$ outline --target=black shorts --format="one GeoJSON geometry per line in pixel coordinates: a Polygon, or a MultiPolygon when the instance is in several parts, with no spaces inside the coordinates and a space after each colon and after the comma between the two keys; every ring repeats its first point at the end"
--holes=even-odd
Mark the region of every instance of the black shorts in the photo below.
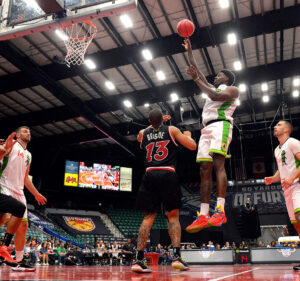
{"type": "Polygon", "coordinates": [[[9,213],[16,217],[21,218],[23,218],[26,208],[26,206],[22,203],[14,198],[10,196],[0,193],[0,213],[4,214],[5,213],[9,213]]]}
{"type": "Polygon", "coordinates": [[[178,179],[177,174],[171,171],[161,170],[153,170],[145,173],[139,191],[137,201],[137,209],[147,212],[153,213],[161,211],[162,205],[168,211],[181,208],[181,198],[182,196],[178,179]]]}

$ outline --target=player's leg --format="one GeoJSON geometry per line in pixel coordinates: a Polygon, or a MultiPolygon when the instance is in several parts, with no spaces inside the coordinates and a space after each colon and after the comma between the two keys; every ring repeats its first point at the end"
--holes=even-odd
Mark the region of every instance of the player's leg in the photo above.
{"type": "Polygon", "coordinates": [[[136,258],[136,262],[132,265],[131,270],[135,272],[144,273],[148,273],[153,271],[144,263],[144,251],[150,231],[156,216],[157,211],[160,209],[160,201],[158,192],[155,192],[156,185],[155,184],[155,174],[157,174],[157,171],[150,172],[145,173],[143,178],[142,183],[139,190],[137,202],[137,209],[144,211],[144,218],[139,230],[138,238],[137,247],[138,252],[136,258]]]}
{"type": "Polygon", "coordinates": [[[211,125],[212,129],[212,139],[211,146],[209,150],[210,156],[211,154],[213,158],[213,162],[214,170],[216,175],[217,193],[217,201],[214,213],[207,224],[218,227],[227,222],[225,214],[225,200],[227,188],[227,177],[225,167],[225,160],[227,153],[228,147],[231,141],[232,137],[232,126],[229,122],[225,121],[221,121],[215,123],[211,125]]]}
{"type": "Polygon", "coordinates": [[[138,249],[137,258],[139,260],[143,260],[144,258],[144,251],[146,247],[148,237],[153,224],[156,216],[156,213],[149,213],[145,212],[143,220],[139,230],[138,238],[137,243],[137,251],[138,249]]]}
{"type": "MultiPolygon", "coordinates": [[[[16,232],[21,222],[26,209],[25,205],[10,196],[4,194],[0,194],[0,211],[1,213],[8,212],[12,214],[10,221],[8,223],[6,231],[3,242],[3,246],[0,247],[0,256],[5,260],[7,264],[14,266],[16,265],[16,261],[12,259],[11,255],[10,257],[10,252],[7,247],[9,246],[12,240],[13,236],[16,232]]],[[[1,218],[6,217],[6,215],[2,215],[1,218]]]]}
{"type": "Polygon", "coordinates": [[[200,213],[194,222],[186,228],[186,231],[190,233],[195,233],[205,228],[209,227],[208,223],[209,217],[209,206],[210,198],[212,190],[212,176],[213,162],[212,158],[209,154],[209,149],[211,140],[210,139],[210,131],[205,129],[201,131],[202,134],[199,141],[197,158],[197,162],[200,163],[200,176],[201,180],[200,187],[200,196],[201,200],[200,209],[200,213]]]}
{"type": "MultiPolygon", "coordinates": [[[[300,186],[299,184],[294,187],[290,187],[288,190],[284,191],[284,193],[288,214],[291,222],[298,233],[299,237],[300,235],[300,186]]],[[[300,271],[300,265],[298,265],[293,267],[294,270],[300,271]]]]}
{"type": "Polygon", "coordinates": [[[24,219],[23,219],[21,223],[16,232],[14,241],[16,254],[16,258],[17,262],[23,261],[22,260],[23,258],[24,248],[26,241],[26,235],[28,227],[28,221],[24,219]]]}
{"type": "MultiPolygon", "coordinates": [[[[26,262],[23,258],[24,252],[24,248],[26,241],[26,235],[28,227],[28,221],[27,208],[24,213],[22,221],[17,230],[14,241],[16,254],[16,261],[18,262],[18,266],[11,269],[15,270],[13,271],[32,272],[36,270],[36,269],[28,264],[26,262]]],[[[24,194],[19,196],[16,198],[26,206],[26,199],[24,194]]]]}
{"type": "Polygon", "coordinates": [[[188,265],[181,257],[180,249],[181,237],[181,226],[179,220],[179,209],[175,209],[171,211],[168,211],[168,228],[169,236],[170,236],[173,249],[173,254],[172,267],[176,269],[184,270],[188,270],[189,269],[188,265]]]}
{"type": "Polygon", "coordinates": [[[169,235],[171,239],[173,250],[174,256],[173,254],[172,267],[181,270],[188,270],[189,268],[186,262],[181,259],[180,249],[181,237],[181,227],[179,219],[179,210],[182,205],[181,201],[182,195],[180,186],[177,174],[173,172],[167,171],[161,171],[162,175],[160,184],[159,188],[161,195],[163,205],[167,212],[168,218],[168,229],[169,235]]]}

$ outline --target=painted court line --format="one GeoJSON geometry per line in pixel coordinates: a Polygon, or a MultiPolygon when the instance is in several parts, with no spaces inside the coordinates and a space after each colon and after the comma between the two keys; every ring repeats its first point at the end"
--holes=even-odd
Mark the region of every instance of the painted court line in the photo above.
{"type": "Polygon", "coordinates": [[[261,268],[256,268],[249,270],[238,273],[225,276],[213,279],[208,280],[210,281],[216,281],[225,279],[230,277],[239,275],[250,272],[260,269],[261,268]]]}

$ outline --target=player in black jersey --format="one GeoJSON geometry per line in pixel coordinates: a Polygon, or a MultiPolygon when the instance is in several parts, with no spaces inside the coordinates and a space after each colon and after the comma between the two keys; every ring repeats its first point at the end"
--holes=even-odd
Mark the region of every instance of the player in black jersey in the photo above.
{"type": "Polygon", "coordinates": [[[149,114],[149,121],[151,125],[144,130],[140,131],[137,139],[140,143],[140,147],[145,153],[145,162],[146,172],[143,178],[139,191],[137,204],[139,209],[145,212],[144,218],[139,231],[137,247],[138,251],[136,261],[132,267],[132,271],[144,273],[153,271],[144,263],[144,251],[149,233],[155,219],[157,212],[160,211],[162,203],[167,212],[169,224],[169,233],[174,251],[174,258],[172,263],[172,267],[182,270],[188,270],[188,265],[180,258],[181,227],[179,221],[179,210],[181,206],[181,193],[178,179],[176,173],[177,150],[178,142],[190,150],[196,150],[196,143],[191,137],[191,133],[187,131],[183,133],[177,128],[173,126],[167,126],[162,123],[164,118],[160,109],[153,109],[149,114]]]}

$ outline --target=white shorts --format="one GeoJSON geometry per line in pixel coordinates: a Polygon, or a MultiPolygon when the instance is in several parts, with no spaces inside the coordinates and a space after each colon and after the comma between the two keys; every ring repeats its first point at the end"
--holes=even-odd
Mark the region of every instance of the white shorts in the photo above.
{"type": "Polygon", "coordinates": [[[25,205],[26,207],[25,213],[24,213],[22,221],[28,221],[27,209],[27,205],[26,198],[24,194],[25,193],[17,193],[12,190],[12,189],[4,187],[5,186],[1,185],[1,193],[7,195],[8,195],[14,198],[25,205]]]}
{"type": "Polygon", "coordinates": [[[211,124],[205,127],[201,131],[201,135],[198,146],[197,162],[201,162],[206,161],[211,162],[213,161],[212,157],[213,153],[220,154],[226,156],[228,148],[232,139],[232,135],[233,127],[231,123],[227,121],[220,121],[211,124]]]}
{"type": "Polygon", "coordinates": [[[285,200],[288,213],[291,223],[297,223],[295,216],[295,212],[296,213],[300,211],[300,184],[292,184],[294,185],[284,191],[285,200]]]}

